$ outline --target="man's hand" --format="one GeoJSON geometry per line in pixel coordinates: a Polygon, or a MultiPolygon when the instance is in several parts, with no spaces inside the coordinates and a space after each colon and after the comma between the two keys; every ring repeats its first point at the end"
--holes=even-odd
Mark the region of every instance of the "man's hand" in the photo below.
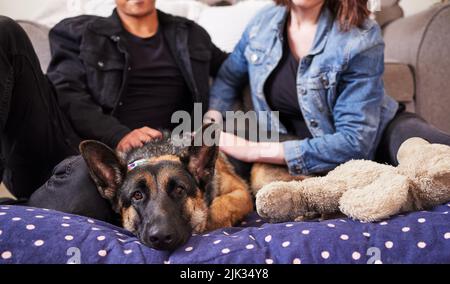
{"type": "Polygon", "coordinates": [[[154,139],[163,137],[160,131],[147,127],[142,128],[133,130],[128,134],[124,137],[122,139],[119,143],[116,149],[119,152],[125,153],[134,148],[142,147],[145,143],[149,142],[154,139]]]}

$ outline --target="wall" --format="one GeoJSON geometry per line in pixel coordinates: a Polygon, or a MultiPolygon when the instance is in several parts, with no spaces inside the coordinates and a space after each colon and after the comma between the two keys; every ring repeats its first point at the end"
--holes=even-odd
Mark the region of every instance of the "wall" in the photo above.
{"type": "Polygon", "coordinates": [[[8,0],[0,0],[0,14],[8,16],[15,19],[20,18],[26,18],[31,16],[35,10],[41,7],[45,1],[23,0],[16,0],[12,1],[8,0]]]}
{"type": "Polygon", "coordinates": [[[406,16],[407,15],[411,15],[426,9],[431,5],[440,2],[440,0],[400,0],[400,4],[404,10],[406,16]]]}

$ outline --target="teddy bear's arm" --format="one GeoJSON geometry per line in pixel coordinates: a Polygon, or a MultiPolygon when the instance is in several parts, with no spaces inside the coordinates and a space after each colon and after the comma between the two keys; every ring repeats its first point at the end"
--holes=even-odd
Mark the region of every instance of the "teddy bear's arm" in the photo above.
{"type": "Polygon", "coordinates": [[[325,186],[323,178],[310,178],[300,182],[295,181],[291,182],[274,182],[264,187],[258,192],[256,200],[256,207],[260,216],[267,219],[272,222],[281,222],[297,220],[310,220],[321,216],[325,217],[331,214],[335,214],[339,212],[339,199],[343,194],[345,186],[343,182],[335,181],[332,186],[325,186]]]}

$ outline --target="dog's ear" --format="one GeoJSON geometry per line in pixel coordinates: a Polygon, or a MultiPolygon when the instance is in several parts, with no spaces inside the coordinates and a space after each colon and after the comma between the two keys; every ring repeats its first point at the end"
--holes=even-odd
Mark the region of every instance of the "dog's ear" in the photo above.
{"type": "Polygon", "coordinates": [[[126,173],[126,166],[122,163],[120,159],[112,149],[105,145],[97,141],[88,140],[82,142],[79,147],[81,154],[86,162],[91,176],[95,183],[102,197],[110,201],[114,201],[117,195],[117,192],[125,177],[126,173]]]}
{"type": "Polygon", "coordinates": [[[219,150],[218,147],[218,140],[220,133],[217,125],[212,123],[203,125],[201,131],[197,131],[193,137],[191,143],[186,152],[180,158],[201,188],[205,188],[213,178],[215,169],[215,165],[219,150]]]}

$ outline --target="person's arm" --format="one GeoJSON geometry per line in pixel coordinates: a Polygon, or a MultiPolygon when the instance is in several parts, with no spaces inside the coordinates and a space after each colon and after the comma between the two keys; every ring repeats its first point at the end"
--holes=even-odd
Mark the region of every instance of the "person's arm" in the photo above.
{"type": "Polygon", "coordinates": [[[255,142],[249,141],[230,133],[221,132],[220,136],[219,147],[222,152],[241,161],[252,163],[256,162],[281,165],[286,165],[284,149],[282,143],[274,142],[255,142]]]}
{"type": "Polygon", "coordinates": [[[381,102],[384,95],[384,87],[382,79],[384,68],[384,45],[381,38],[377,42],[359,52],[351,59],[346,70],[341,74],[337,91],[338,97],[333,110],[333,117],[335,124],[335,133],[309,139],[289,141],[281,143],[260,143],[248,142],[243,146],[232,147],[222,147],[222,150],[239,159],[243,159],[248,162],[268,162],[267,158],[261,157],[261,153],[265,152],[267,148],[278,152],[271,158],[278,164],[282,155],[291,173],[295,175],[320,173],[328,171],[343,163],[352,159],[370,159],[369,155],[377,145],[375,140],[380,127],[381,102]],[[281,145],[283,146],[283,151],[275,150],[281,145]]]}
{"type": "Polygon", "coordinates": [[[380,38],[380,41],[355,55],[350,61],[347,68],[341,75],[337,89],[338,97],[332,113],[334,121],[335,133],[315,138],[298,141],[283,142],[286,160],[292,173],[299,174],[308,174],[328,171],[343,163],[353,159],[371,159],[370,154],[376,146],[376,138],[380,128],[381,105],[385,90],[382,78],[384,70],[384,44],[380,38]]]}
{"type": "Polygon", "coordinates": [[[89,92],[89,88],[87,84],[85,67],[79,58],[82,29],[81,25],[76,25],[72,22],[66,20],[55,26],[50,32],[49,36],[52,55],[52,59],[47,72],[48,77],[53,84],[56,90],[59,104],[63,111],[67,116],[78,135],[83,139],[95,139],[115,148],[121,139],[132,131],[120,123],[117,119],[110,115],[104,114],[102,108],[93,99],[89,92]]]}

